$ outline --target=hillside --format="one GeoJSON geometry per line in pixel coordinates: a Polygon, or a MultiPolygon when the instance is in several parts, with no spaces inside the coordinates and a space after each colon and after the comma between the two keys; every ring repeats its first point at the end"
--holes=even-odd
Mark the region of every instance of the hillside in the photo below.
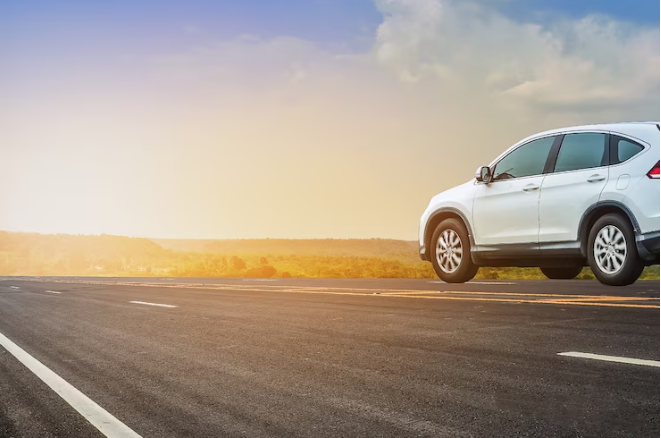
{"type": "Polygon", "coordinates": [[[135,268],[144,268],[153,264],[164,264],[170,257],[169,252],[149,239],[107,235],[74,235],[58,234],[54,235],[30,233],[13,233],[0,231],[0,275],[55,275],[88,274],[98,271],[109,272],[120,272],[129,271],[135,268]]]}
{"type": "MultiPolygon", "coordinates": [[[[188,240],[131,238],[122,236],[15,233],[0,231],[0,275],[63,276],[162,276],[185,277],[291,277],[364,278],[435,278],[431,265],[418,259],[417,242],[384,239],[331,239],[309,240],[266,239],[234,240],[188,240]]],[[[479,271],[477,278],[490,279],[544,278],[539,269],[503,268],[486,268],[479,271]]],[[[654,266],[645,270],[644,278],[659,279],[659,266],[654,266]]],[[[579,278],[594,278],[586,268],[579,278]]]]}
{"type": "Polygon", "coordinates": [[[311,256],[348,256],[371,257],[397,257],[418,259],[418,242],[387,239],[238,239],[232,240],[150,239],[164,248],[182,252],[189,252],[246,255],[288,255],[311,256]]]}

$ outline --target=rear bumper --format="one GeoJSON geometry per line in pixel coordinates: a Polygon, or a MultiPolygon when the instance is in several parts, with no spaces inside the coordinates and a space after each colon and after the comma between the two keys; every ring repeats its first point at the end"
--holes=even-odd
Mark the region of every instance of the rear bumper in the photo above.
{"type": "Polygon", "coordinates": [[[659,230],[655,232],[648,233],[642,234],[637,236],[636,241],[638,252],[641,258],[646,261],[659,261],[659,247],[660,235],[659,230]]]}

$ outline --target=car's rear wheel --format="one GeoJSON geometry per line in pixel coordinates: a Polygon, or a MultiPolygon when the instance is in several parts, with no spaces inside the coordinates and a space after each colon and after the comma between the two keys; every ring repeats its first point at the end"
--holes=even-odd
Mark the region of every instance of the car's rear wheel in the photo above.
{"type": "Polygon", "coordinates": [[[431,260],[434,270],[440,279],[449,283],[461,283],[466,282],[474,278],[478,270],[478,266],[473,263],[471,259],[470,248],[470,241],[466,229],[461,221],[453,218],[449,218],[441,222],[434,231],[431,242],[431,260]]]}
{"type": "Polygon", "coordinates": [[[595,276],[602,283],[614,286],[622,286],[634,283],[640,276],[644,268],[644,263],[638,255],[633,228],[630,223],[619,214],[607,214],[598,219],[593,226],[590,232],[587,247],[588,261],[595,276]]]}
{"type": "Polygon", "coordinates": [[[565,279],[574,279],[579,275],[582,270],[582,266],[571,266],[569,267],[545,267],[539,268],[542,272],[547,278],[556,280],[565,279]]]}

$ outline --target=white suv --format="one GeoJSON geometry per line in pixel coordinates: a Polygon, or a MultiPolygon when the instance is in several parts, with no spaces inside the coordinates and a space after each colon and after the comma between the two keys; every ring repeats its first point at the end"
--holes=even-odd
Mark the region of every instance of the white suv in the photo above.
{"type": "Polygon", "coordinates": [[[543,132],[520,141],[487,166],[479,168],[474,179],[433,197],[421,218],[419,236],[421,259],[430,261],[439,277],[446,282],[466,282],[473,278],[480,266],[540,267],[543,273],[550,279],[570,279],[576,277],[584,266],[589,265],[599,281],[609,285],[627,285],[636,281],[646,265],[659,264],[660,195],[659,174],[659,122],[637,122],[573,127],[543,132]]]}

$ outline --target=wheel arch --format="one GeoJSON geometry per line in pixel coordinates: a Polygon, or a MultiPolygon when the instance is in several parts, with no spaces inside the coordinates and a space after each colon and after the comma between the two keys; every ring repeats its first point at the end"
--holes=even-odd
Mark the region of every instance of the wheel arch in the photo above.
{"type": "Polygon", "coordinates": [[[633,214],[630,209],[620,202],[614,201],[603,201],[593,205],[586,211],[581,219],[578,232],[578,240],[580,243],[580,249],[582,257],[587,257],[587,250],[588,238],[591,229],[595,222],[601,217],[607,214],[614,213],[619,214],[625,218],[631,224],[635,234],[639,234],[640,230],[639,226],[633,214]]]}
{"type": "MultiPolygon", "coordinates": [[[[470,243],[472,249],[475,245],[472,229],[469,222],[464,214],[458,209],[450,207],[444,207],[435,211],[429,218],[426,224],[424,238],[425,246],[427,249],[427,254],[431,246],[431,239],[435,229],[444,219],[453,218],[460,220],[463,224],[468,234],[470,243]]],[[[426,259],[430,260],[428,253],[426,259]]]]}

